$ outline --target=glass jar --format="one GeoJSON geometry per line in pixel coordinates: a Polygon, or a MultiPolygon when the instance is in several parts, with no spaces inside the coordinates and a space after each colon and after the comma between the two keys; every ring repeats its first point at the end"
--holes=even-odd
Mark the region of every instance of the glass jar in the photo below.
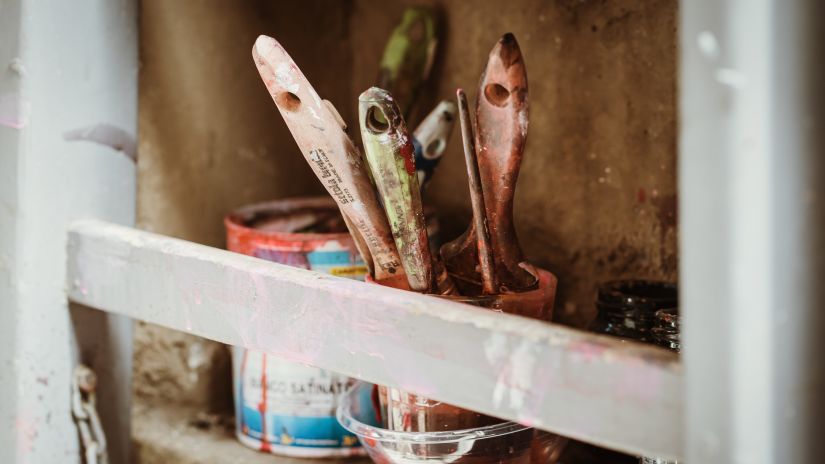
{"type": "Polygon", "coordinates": [[[598,312],[597,317],[591,327],[594,331],[630,340],[645,341],[650,342],[652,336],[651,331],[655,318],[654,314],[657,310],[676,307],[678,303],[678,293],[676,284],[667,282],[639,280],[619,280],[605,283],[599,287],[596,305],[598,312]]]}
{"type": "MultiPolygon", "coordinates": [[[[666,308],[655,311],[654,315],[653,326],[650,332],[651,338],[651,342],[675,352],[680,352],[680,347],[679,330],[680,328],[678,308],[666,308]]],[[[652,457],[640,457],[640,464],[679,464],[681,461],[652,457]]]]}
{"type": "MultiPolygon", "coordinates": [[[[668,282],[639,280],[618,280],[605,283],[599,287],[596,305],[598,311],[597,318],[591,326],[593,331],[618,337],[627,340],[633,340],[655,344],[678,352],[679,348],[678,295],[677,284],[668,282]]],[[[639,456],[639,464],[679,464],[679,461],[647,456],[639,456]]]]}
{"type": "Polygon", "coordinates": [[[680,327],[678,308],[668,308],[655,311],[653,326],[651,330],[651,338],[653,343],[676,352],[680,352],[680,339],[679,335],[680,327]]]}

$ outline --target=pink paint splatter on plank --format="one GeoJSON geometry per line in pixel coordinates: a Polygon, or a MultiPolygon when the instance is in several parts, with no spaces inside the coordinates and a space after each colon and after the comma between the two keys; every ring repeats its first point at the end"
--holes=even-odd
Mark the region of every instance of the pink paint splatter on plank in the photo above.
{"type": "Polygon", "coordinates": [[[8,127],[19,130],[24,128],[29,125],[30,103],[17,94],[8,93],[0,96],[0,126],[8,127]]]}

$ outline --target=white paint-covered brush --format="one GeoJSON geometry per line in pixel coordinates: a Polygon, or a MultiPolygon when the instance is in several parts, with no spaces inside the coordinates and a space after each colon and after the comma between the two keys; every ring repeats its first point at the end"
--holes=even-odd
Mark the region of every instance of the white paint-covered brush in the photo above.
{"type": "Polygon", "coordinates": [[[271,37],[259,36],[252,50],[254,61],[265,84],[302,153],[319,179],[338,205],[375,280],[389,282],[401,287],[406,287],[406,276],[387,220],[377,199],[359,151],[345,132],[343,120],[330,102],[321,99],[295,63],[279,43],[271,37]]]}
{"type": "Polygon", "coordinates": [[[415,163],[419,181],[422,188],[428,182],[440,160],[445,152],[450,135],[455,124],[457,111],[455,103],[448,100],[443,100],[427,115],[414,131],[413,138],[416,150],[415,155],[415,163]]]}

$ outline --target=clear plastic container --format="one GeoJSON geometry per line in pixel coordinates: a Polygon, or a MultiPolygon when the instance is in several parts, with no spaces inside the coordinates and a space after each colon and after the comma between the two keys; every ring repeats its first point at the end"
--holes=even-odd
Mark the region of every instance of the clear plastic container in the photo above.
{"type": "Polygon", "coordinates": [[[380,418],[377,413],[376,386],[358,381],[341,399],[337,412],[337,417],[342,426],[357,436],[373,461],[382,464],[433,462],[446,463],[465,463],[552,464],[556,462],[567,441],[564,437],[533,429],[513,422],[502,422],[481,427],[424,432],[408,432],[389,430],[380,425],[380,418]]]}
{"type": "MultiPolygon", "coordinates": [[[[430,399],[398,388],[379,386],[377,402],[380,406],[377,416],[384,427],[390,430],[409,432],[424,432],[484,427],[502,422],[501,420],[473,411],[430,399]]],[[[471,296],[447,295],[438,295],[438,297],[457,302],[478,306],[484,310],[489,310],[549,321],[552,316],[557,280],[553,273],[537,268],[532,268],[539,282],[536,288],[527,292],[471,296]]],[[[371,278],[367,277],[367,282],[374,282],[371,278]]]]}

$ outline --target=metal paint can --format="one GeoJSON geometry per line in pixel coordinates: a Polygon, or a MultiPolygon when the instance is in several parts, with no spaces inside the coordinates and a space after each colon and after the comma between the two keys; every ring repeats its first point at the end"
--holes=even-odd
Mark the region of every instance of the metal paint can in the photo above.
{"type": "MultiPolygon", "coordinates": [[[[261,352],[233,347],[233,382],[236,416],[236,435],[243,444],[261,451],[290,456],[309,457],[351,456],[364,454],[357,437],[342,427],[336,419],[335,412],[340,398],[354,380],[329,371],[284,360],[261,352]]],[[[224,222],[227,229],[227,248],[232,251],[280,263],[349,278],[363,280],[367,270],[346,230],[337,207],[329,196],[280,200],[252,205],[240,209],[227,216],[224,222]]]]}

